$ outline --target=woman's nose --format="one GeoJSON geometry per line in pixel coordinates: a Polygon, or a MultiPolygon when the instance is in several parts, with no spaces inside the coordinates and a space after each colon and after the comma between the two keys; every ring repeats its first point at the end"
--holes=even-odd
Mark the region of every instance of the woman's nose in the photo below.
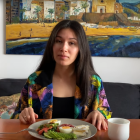
{"type": "Polygon", "coordinates": [[[63,42],[60,50],[66,52],[67,52],[68,48],[68,44],[69,43],[65,42],[64,43],[63,42]]]}

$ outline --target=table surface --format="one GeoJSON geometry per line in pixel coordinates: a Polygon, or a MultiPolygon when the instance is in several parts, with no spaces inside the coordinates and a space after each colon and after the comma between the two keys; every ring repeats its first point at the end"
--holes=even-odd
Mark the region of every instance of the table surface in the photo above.
{"type": "MultiPolygon", "coordinates": [[[[23,124],[17,119],[0,119],[0,132],[13,132],[21,130],[29,127],[30,125],[31,124],[27,125],[23,124]]],[[[26,131],[16,134],[0,134],[0,140],[2,139],[7,140],[40,140],[36,138],[35,138],[28,133],[28,131],[26,131]]],[[[140,140],[140,119],[129,119],[130,121],[130,135],[129,140],[140,140]]],[[[97,131],[97,133],[91,138],[87,140],[110,140],[108,136],[108,131],[106,130],[107,131],[103,130],[99,130],[101,131],[97,131]]],[[[35,121],[40,121],[44,119],[38,119],[35,121]]]]}

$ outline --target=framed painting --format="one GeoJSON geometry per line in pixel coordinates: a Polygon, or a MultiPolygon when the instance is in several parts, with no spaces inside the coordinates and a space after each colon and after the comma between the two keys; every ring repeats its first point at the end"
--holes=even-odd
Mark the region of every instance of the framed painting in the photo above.
{"type": "Polygon", "coordinates": [[[86,33],[92,57],[93,56],[120,57],[140,57],[140,0],[6,0],[6,54],[42,55],[43,54],[48,40],[51,32],[55,25],[62,20],[69,19],[78,21],[83,27],[86,33]]]}

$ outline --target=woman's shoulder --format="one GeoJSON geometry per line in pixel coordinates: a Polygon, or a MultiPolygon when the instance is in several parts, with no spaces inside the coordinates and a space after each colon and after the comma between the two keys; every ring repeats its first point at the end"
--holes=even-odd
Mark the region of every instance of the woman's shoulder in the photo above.
{"type": "Polygon", "coordinates": [[[97,75],[92,75],[91,78],[91,84],[95,86],[101,86],[102,82],[102,79],[97,75]]]}
{"type": "Polygon", "coordinates": [[[43,72],[41,71],[36,71],[31,74],[29,76],[27,81],[30,85],[35,84],[35,79],[43,72]]]}
{"type": "Polygon", "coordinates": [[[46,71],[42,70],[40,71],[36,71],[29,76],[28,79],[28,83],[29,85],[33,85],[36,84],[42,86],[40,87],[45,87],[51,84],[52,82],[52,74],[49,73],[49,75],[46,71]]]}
{"type": "Polygon", "coordinates": [[[95,75],[91,75],[91,80],[101,81],[101,78],[97,75],[93,74],[95,75]]]}

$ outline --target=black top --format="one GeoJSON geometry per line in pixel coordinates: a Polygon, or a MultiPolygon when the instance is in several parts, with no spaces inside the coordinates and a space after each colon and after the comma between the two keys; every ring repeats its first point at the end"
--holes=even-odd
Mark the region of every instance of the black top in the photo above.
{"type": "Polygon", "coordinates": [[[63,97],[65,98],[57,97],[53,97],[53,107],[52,118],[69,118],[74,119],[74,96],[72,97],[63,97]]]}

